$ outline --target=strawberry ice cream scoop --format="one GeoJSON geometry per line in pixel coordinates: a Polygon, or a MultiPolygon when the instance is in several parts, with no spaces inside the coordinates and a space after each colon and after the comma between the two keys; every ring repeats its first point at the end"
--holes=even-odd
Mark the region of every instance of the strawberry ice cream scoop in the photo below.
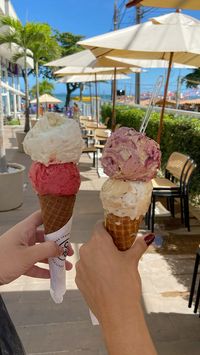
{"type": "Polygon", "coordinates": [[[65,196],[74,195],[78,192],[80,185],[80,174],[76,164],[72,163],[56,164],[49,165],[48,167],[41,163],[37,162],[33,162],[29,171],[29,177],[31,181],[33,187],[36,192],[40,195],[47,195],[52,194],[50,195],[65,196]]]}
{"type": "Polygon", "coordinates": [[[111,134],[106,143],[103,152],[101,161],[105,174],[112,178],[117,179],[144,181],[150,181],[156,174],[157,170],[160,166],[161,154],[158,144],[153,140],[131,128],[126,127],[122,127],[111,134]]]}

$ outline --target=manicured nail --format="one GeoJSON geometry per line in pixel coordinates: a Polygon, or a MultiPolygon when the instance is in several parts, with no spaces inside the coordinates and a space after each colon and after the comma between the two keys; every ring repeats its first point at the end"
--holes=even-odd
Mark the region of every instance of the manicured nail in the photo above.
{"type": "Polygon", "coordinates": [[[146,235],[144,239],[148,247],[154,240],[155,238],[155,235],[152,233],[148,234],[147,237],[146,235]]]}

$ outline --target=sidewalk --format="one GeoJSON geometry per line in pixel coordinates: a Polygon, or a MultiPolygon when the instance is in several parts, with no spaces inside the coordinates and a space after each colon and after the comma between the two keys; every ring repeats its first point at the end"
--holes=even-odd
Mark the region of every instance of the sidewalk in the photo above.
{"type": "MultiPolygon", "coordinates": [[[[191,218],[192,227],[190,234],[180,225],[179,216],[175,219],[160,216],[156,221],[156,242],[143,257],[140,263],[140,270],[143,282],[143,301],[146,317],[151,333],[160,355],[194,355],[199,354],[200,344],[200,334],[199,330],[200,320],[187,305],[195,252],[200,241],[200,222],[195,217],[191,218]]],[[[74,282],[75,272],[74,269],[66,274],[67,287],[68,291],[61,306],[54,304],[49,295],[49,281],[31,279],[23,276],[9,285],[1,286],[1,291],[6,304],[27,352],[30,355],[62,355],[66,354],[75,355],[81,354],[88,355],[100,355],[107,354],[98,326],[92,325],[87,307],[74,282]]],[[[79,246],[89,238],[94,225],[98,219],[102,219],[103,215],[102,207],[99,198],[99,191],[105,179],[97,176],[96,171],[92,166],[92,160],[85,154],[81,157],[80,168],[82,181],[75,205],[74,216],[71,240],[75,253],[72,259],[73,264],[78,258],[79,246]]],[[[0,233],[2,233],[20,220],[39,208],[39,204],[27,178],[27,174],[31,161],[26,155],[17,151],[14,134],[8,128],[6,136],[8,160],[23,164],[27,167],[26,172],[24,198],[24,202],[21,207],[13,211],[0,213],[0,233]]],[[[139,231],[145,233],[145,227],[139,231]]]]}

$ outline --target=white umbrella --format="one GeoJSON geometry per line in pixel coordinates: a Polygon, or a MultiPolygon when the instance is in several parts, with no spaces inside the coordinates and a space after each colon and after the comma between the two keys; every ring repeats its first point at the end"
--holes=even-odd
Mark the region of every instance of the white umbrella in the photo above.
{"type": "MultiPolygon", "coordinates": [[[[91,51],[87,50],[83,51],[79,52],[51,62],[47,63],[46,66],[62,66],[69,67],[64,70],[64,73],[62,70],[55,73],[60,74],[66,74],[70,75],[75,74],[80,74],[81,72],[89,74],[90,73],[104,73],[104,72],[117,74],[117,72],[126,73],[131,72],[125,70],[130,67],[130,64],[125,62],[121,63],[111,58],[100,58],[99,60],[93,55],[91,51]],[[76,68],[79,67],[79,69],[76,68]]],[[[113,81],[113,97],[112,120],[113,129],[115,125],[115,111],[116,89],[116,78],[113,81]]],[[[95,84],[96,90],[97,93],[97,84],[95,84]]],[[[97,111],[97,121],[98,119],[98,109],[97,111]]],[[[97,106],[97,99],[96,104],[97,106]]]]}
{"type": "MultiPolygon", "coordinates": [[[[101,81],[114,80],[114,74],[95,74],[97,75],[92,74],[88,74],[86,75],[67,75],[59,79],[58,82],[64,83],[83,82],[90,82],[101,81]]],[[[130,78],[126,75],[122,74],[116,74],[116,79],[119,80],[124,79],[128,79],[130,78]]]]}
{"type": "Polygon", "coordinates": [[[198,0],[162,0],[164,1],[156,0],[130,0],[126,5],[126,7],[131,7],[139,4],[145,6],[164,8],[176,8],[187,9],[200,10],[200,1],[198,0]]]}
{"type": "MultiPolygon", "coordinates": [[[[81,67],[67,66],[54,72],[54,74],[58,76],[71,75],[81,75],[108,74],[113,74],[114,72],[114,67],[96,67],[98,68],[85,67],[79,66],[81,67]]],[[[124,67],[126,68],[121,68],[117,67],[116,69],[116,73],[120,73],[125,74],[129,73],[140,72],[141,70],[142,69],[136,68],[130,68],[124,67]]]]}
{"type": "MultiPolygon", "coordinates": [[[[77,82],[81,83],[90,82],[95,82],[95,90],[96,104],[97,118],[97,122],[98,120],[98,100],[97,85],[97,81],[101,81],[114,80],[128,79],[129,78],[127,75],[121,74],[88,74],[86,75],[68,75],[64,76],[58,80],[58,82],[65,83],[70,83],[77,82]]],[[[92,107],[91,110],[92,112],[92,107]]]]}
{"type": "MultiPolygon", "coordinates": [[[[113,68],[117,66],[118,67],[122,66],[120,62],[118,64],[115,59],[114,63],[112,59],[113,58],[108,58],[104,57],[97,59],[93,53],[89,50],[84,50],[77,53],[63,57],[53,61],[46,63],[45,66],[65,67],[69,66],[80,67],[88,67],[92,68],[101,67],[111,67],[113,68]]],[[[122,65],[125,67],[129,67],[131,65],[127,64],[122,65]]]]}
{"type": "MultiPolygon", "coordinates": [[[[189,65],[200,66],[200,21],[189,16],[178,13],[173,13],[151,19],[145,23],[125,28],[121,30],[115,31],[98,36],[80,42],[78,43],[85,47],[90,48],[97,58],[104,55],[105,56],[130,58],[135,59],[160,59],[169,61],[168,73],[165,87],[164,98],[166,98],[172,61],[183,64],[189,65]]],[[[160,121],[158,136],[158,141],[159,143],[162,129],[165,100],[164,101],[160,121]]]]}
{"type": "MultiPolygon", "coordinates": [[[[59,103],[62,101],[58,99],[57,98],[52,96],[53,95],[46,94],[44,94],[40,96],[39,99],[39,103],[42,104],[40,103],[45,103],[46,105],[50,103],[54,104],[59,103]]],[[[31,99],[30,103],[37,103],[37,99],[36,98],[32,100],[31,99]]]]}

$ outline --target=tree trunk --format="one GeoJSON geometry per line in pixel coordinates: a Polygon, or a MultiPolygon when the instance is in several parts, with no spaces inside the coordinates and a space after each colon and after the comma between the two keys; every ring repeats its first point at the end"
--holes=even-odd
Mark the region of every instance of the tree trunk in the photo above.
{"type": "Polygon", "coordinates": [[[29,93],[28,82],[27,65],[27,57],[26,53],[27,51],[25,48],[24,63],[25,81],[25,123],[24,132],[27,133],[30,129],[29,112],[29,93]]]}
{"type": "Polygon", "coordinates": [[[40,107],[39,98],[39,88],[38,73],[38,62],[35,63],[36,69],[35,67],[36,71],[36,98],[37,106],[36,117],[38,120],[39,116],[39,105],[40,107]]]}
{"type": "MultiPolygon", "coordinates": [[[[2,88],[0,84],[0,173],[5,172],[8,170],[7,167],[6,157],[5,153],[4,140],[4,124],[3,120],[4,116],[3,114],[2,97],[2,88]]],[[[0,83],[1,81],[1,65],[0,67],[0,83]]]]}
{"type": "Polygon", "coordinates": [[[65,103],[66,109],[69,105],[70,101],[72,92],[79,88],[80,86],[80,84],[76,83],[66,83],[66,90],[67,90],[65,103]]]}
{"type": "Polygon", "coordinates": [[[71,97],[71,92],[69,84],[67,82],[66,87],[66,92],[67,90],[66,94],[65,107],[67,108],[69,105],[71,97]]]}

